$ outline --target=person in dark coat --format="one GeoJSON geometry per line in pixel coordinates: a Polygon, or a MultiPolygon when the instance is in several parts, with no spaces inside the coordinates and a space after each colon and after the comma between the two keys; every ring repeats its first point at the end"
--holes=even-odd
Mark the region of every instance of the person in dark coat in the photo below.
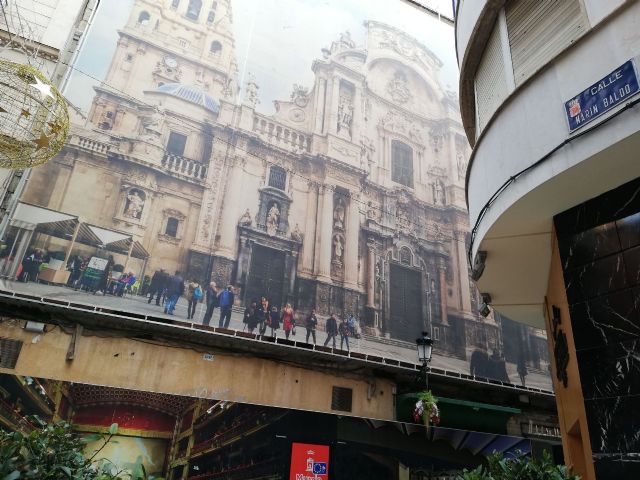
{"type": "Polygon", "coordinates": [[[338,328],[340,334],[341,340],[340,339],[341,350],[343,350],[344,344],[346,342],[347,351],[351,350],[350,349],[349,344],[349,337],[351,333],[348,321],[346,316],[340,324],[338,328]]]}
{"type": "Polygon", "coordinates": [[[98,282],[93,291],[94,296],[100,290],[105,297],[109,284],[109,283],[113,274],[113,270],[115,263],[112,255],[109,255],[106,265],[98,282]]]}
{"type": "Polygon", "coordinates": [[[257,319],[255,314],[257,306],[257,300],[252,300],[249,306],[245,309],[243,318],[243,322],[246,326],[249,333],[253,333],[257,325],[257,319]]]}
{"type": "Polygon", "coordinates": [[[314,345],[316,344],[316,330],[318,321],[315,312],[313,308],[311,312],[305,321],[306,333],[306,343],[308,343],[310,335],[311,335],[313,339],[314,345]]]}
{"type": "Polygon", "coordinates": [[[517,371],[520,378],[521,383],[524,388],[525,385],[526,377],[528,373],[526,365],[526,361],[525,356],[523,351],[520,351],[518,355],[517,362],[517,371]]]}
{"type": "Polygon", "coordinates": [[[324,343],[324,346],[327,346],[330,340],[333,340],[333,348],[336,348],[336,337],[338,333],[338,327],[336,318],[334,313],[326,321],[325,329],[327,334],[327,337],[324,343]]]}
{"type": "Polygon", "coordinates": [[[205,292],[205,298],[207,307],[205,314],[203,318],[203,325],[209,326],[215,308],[219,306],[218,296],[219,294],[218,290],[217,285],[213,280],[206,289],[205,292]]]}
{"type": "Polygon", "coordinates": [[[153,299],[154,295],[156,296],[156,305],[159,306],[161,297],[164,291],[166,282],[168,278],[167,272],[162,268],[156,271],[152,277],[149,289],[150,295],[148,301],[149,305],[153,299]]]}
{"type": "Polygon", "coordinates": [[[277,331],[280,327],[281,317],[277,307],[273,306],[269,315],[269,325],[271,329],[271,336],[275,338],[277,335],[277,331]]]}
{"type": "Polygon", "coordinates": [[[470,360],[470,375],[474,376],[483,377],[487,378],[488,374],[489,366],[489,357],[486,351],[480,349],[476,349],[472,354],[470,360]]]}
{"type": "Polygon", "coordinates": [[[185,288],[184,284],[184,280],[181,276],[179,271],[176,271],[175,275],[170,276],[166,284],[168,298],[165,304],[165,308],[164,312],[168,314],[173,315],[176,304],[179,298],[184,292],[185,288]]]}
{"type": "Polygon", "coordinates": [[[259,331],[260,335],[264,335],[266,331],[267,323],[267,318],[269,314],[269,302],[266,297],[262,297],[260,303],[256,307],[255,313],[256,323],[259,327],[259,331]]]}

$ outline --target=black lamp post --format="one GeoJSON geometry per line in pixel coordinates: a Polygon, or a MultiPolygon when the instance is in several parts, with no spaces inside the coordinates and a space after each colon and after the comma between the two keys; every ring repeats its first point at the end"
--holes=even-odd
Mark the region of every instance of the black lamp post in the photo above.
{"type": "Polygon", "coordinates": [[[425,383],[428,389],[428,377],[427,375],[428,365],[431,361],[433,345],[433,341],[427,332],[422,332],[422,336],[416,339],[416,344],[418,355],[418,360],[422,363],[422,367],[420,372],[420,376],[424,375],[425,383]]]}

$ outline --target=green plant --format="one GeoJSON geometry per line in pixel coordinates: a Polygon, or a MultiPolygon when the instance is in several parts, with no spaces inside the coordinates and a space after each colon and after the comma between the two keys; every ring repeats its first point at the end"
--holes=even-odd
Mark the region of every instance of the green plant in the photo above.
{"type": "Polygon", "coordinates": [[[118,424],[112,424],[107,435],[95,434],[81,437],[74,433],[69,423],[63,422],[48,424],[37,417],[30,417],[31,422],[40,427],[28,433],[0,431],[0,478],[4,480],[32,479],[45,480],[163,480],[157,477],[147,476],[140,456],[131,472],[124,471],[108,460],[97,457],[107,444],[116,442],[111,438],[117,434],[118,424]],[[88,444],[97,441],[102,443],[87,457],[86,448],[88,444]]]}
{"type": "Polygon", "coordinates": [[[436,425],[440,424],[440,417],[439,410],[437,406],[438,399],[434,396],[430,390],[421,392],[418,396],[418,402],[416,403],[413,415],[416,422],[422,421],[427,426],[432,423],[436,425]]]}
{"type": "Polygon", "coordinates": [[[469,470],[465,469],[462,474],[458,476],[458,480],[580,480],[579,476],[571,474],[568,470],[566,466],[554,464],[549,453],[545,451],[540,459],[533,459],[520,454],[515,458],[505,458],[500,454],[496,453],[488,457],[487,465],[481,465],[473,470],[469,470]]]}

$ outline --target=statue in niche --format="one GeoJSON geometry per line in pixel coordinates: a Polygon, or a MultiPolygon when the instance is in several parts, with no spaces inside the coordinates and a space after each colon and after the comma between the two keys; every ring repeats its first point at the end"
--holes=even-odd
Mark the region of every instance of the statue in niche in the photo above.
{"type": "Polygon", "coordinates": [[[249,209],[246,209],[245,213],[242,216],[239,220],[239,225],[245,227],[250,227],[252,224],[252,220],[249,209]]]}
{"type": "Polygon", "coordinates": [[[408,228],[410,224],[410,222],[408,214],[406,208],[398,205],[396,213],[396,219],[397,227],[400,228],[408,228]]]}
{"type": "Polygon", "coordinates": [[[133,189],[133,190],[128,191],[124,214],[125,216],[137,219],[141,219],[142,210],[143,210],[145,201],[138,190],[133,189]]]}
{"type": "Polygon", "coordinates": [[[161,126],[163,119],[163,114],[158,107],[154,107],[152,111],[141,119],[143,128],[143,138],[156,143],[160,143],[161,133],[161,126]]]}
{"type": "Polygon", "coordinates": [[[457,165],[458,175],[459,179],[463,179],[466,175],[467,163],[462,152],[457,152],[457,165]]]}
{"type": "Polygon", "coordinates": [[[334,237],[333,241],[334,251],[334,260],[340,262],[342,261],[343,254],[344,248],[344,239],[342,235],[340,234],[335,234],[334,237]]]}
{"type": "Polygon", "coordinates": [[[369,200],[367,207],[367,218],[374,220],[378,220],[379,218],[379,209],[370,201],[369,200]]]}
{"type": "Polygon", "coordinates": [[[278,206],[278,204],[274,202],[270,208],[267,215],[266,224],[266,229],[268,234],[272,236],[275,235],[278,229],[280,213],[278,206]]]}
{"type": "Polygon", "coordinates": [[[345,209],[344,202],[342,199],[338,199],[337,204],[334,210],[334,227],[338,229],[344,229],[345,209]]]}
{"type": "Polygon", "coordinates": [[[360,151],[361,159],[361,168],[369,167],[373,160],[373,154],[375,151],[375,147],[371,139],[363,136],[360,143],[361,145],[361,153],[360,151]]]}
{"type": "Polygon", "coordinates": [[[437,179],[439,180],[436,180],[433,187],[434,191],[434,203],[444,205],[445,203],[445,192],[444,185],[441,179],[437,179]]]}
{"type": "Polygon", "coordinates": [[[355,42],[352,40],[350,32],[347,30],[344,32],[340,33],[339,38],[338,44],[341,50],[352,48],[355,48],[355,42]]]}
{"type": "Polygon", "coordinates": [[[294,241],[298,242],[302,242],[303,240],[303,235],[299,227],[298,223],[296,223],[295,227],[291,233],[291,237],[294,241]]]}
{"type": "Polygon", "coordinates": [[[351,97],[344,94],[340,96],[338,108],[337,129],[339,133],[343,132],[350,136],[350,132],[353,116],[353,106],[351,97]]]}

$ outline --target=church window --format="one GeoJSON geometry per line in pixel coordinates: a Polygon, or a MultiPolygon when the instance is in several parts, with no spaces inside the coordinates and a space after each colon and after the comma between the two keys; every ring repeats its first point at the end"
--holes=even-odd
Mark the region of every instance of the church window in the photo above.
{"type": "Polygon", "coordinates": [[[437,341],[440,340],[440,336],[439,327],[433,327],[433,340],[437,341]]]}
{"type": "Polygon", "coordinates": [[[207,22],[209,25],[213,24],[213,23],[215,19],[215,12],[214,10],[210,10],[208,14],[207,21],[207,22]]]}
{"type": "Polygon", "coordinates": [[[286,178],[286,172],[283,168],[276,166],[272,166],[270,170],[268,186],[275,188],[282,190],[285,190],[286,178]]]}
{"type": "Polygon", "coordinates": [[[210,49],[211,54],[215,55],[219,54],[222,48],[222,47],[221,43],[217,41],[213,41],[211,44],[210,49]]]}
{"type": "Polygon", "coordinates": [[[402,247],[399,252],[400,262],[405,265],[411,265],[412,263],[412,254],[409,248],[407,247],[402,247]]]}
{"type": "Polygon", "coordinates": [[[175,132],[170,132],[170,133],[167,145],[167,152],[174,155],[183,156],[185,151],[187,137],[185,135],[175,132]]]}
{"type": "Polygon", "coordinates": [[[202,6],[202,0],[190,0],[187,8],[186,17],[194,21],[198,20],[199,16],[202,6]]]}
{"type": "Polygon", "coordinates": [[[165,235],[176,238],[177,236],[179,221],[178,219],[173,217],[169,217],[166,224],[165,231],[165,235]]]}
{"type": "Polygon", "coordinates": [[[143,25],[147,25],[149,22],[150,18],[150,14],[146,11],[142,11],[139,15],[138,20],[138,24],[143,25]]]}
{"type": "Polygon", "coordinates": [[[392,167],[392,180],[408,187],[413,188],[413,151],[411,147],[397,140],[392,140],[392,147],[391,157],[392,167]]]}
{"type": "Polygon", "coordinates": [[[180,1],[181,0],[172,0],[171,7],[174,10],[178,8],[180,1]]]}

